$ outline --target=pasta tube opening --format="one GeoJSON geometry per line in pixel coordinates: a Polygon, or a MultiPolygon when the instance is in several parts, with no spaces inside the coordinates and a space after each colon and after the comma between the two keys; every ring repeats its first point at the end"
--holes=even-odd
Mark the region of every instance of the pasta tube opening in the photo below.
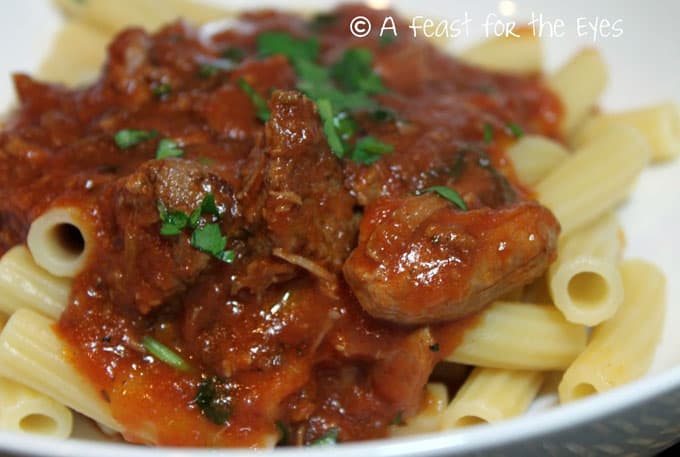
{"type": "Polygon", "coordinates": [[[472,415],[467,415],[459,418],[454,422],[453,427],[465,427],[484,424],[488,424],[488,421],[481,417],[472,415]]]}
{"type": "Polygon", "coordinates": [[[47,211],[32,222],[27,238],[27,243],[36,263],[52,274],[62,277],[73,277],[79,273],[85,265],[91,246],[90,237],[85,225],[78,217],[77,210],[69,208],[55,208],[47,211]]]}
{"type": "Polygon", "coordinates": [[[23,432],[50,436],[55,434],[58,426],[56,421],[49,415],[41,413],[32,413],[18,419],[18,428],[23,432]]]}
{"type": "Polygon", "coordinates": [[[598,390],[592,384],[585,382],[577,384],[573,387],[569,398],[575,400],[587,397],[598,393],[598,390]]]}
{"type": "Polygon", "coordinates": [[[590,271],[584,271],[577,274],[570,279],[567,287],[568,293],[574,305],[580,308],[590,308],[594,306],[599,306],[601,302],[609,299],[611,292],[607,281],[598,272],[590,271]]]}

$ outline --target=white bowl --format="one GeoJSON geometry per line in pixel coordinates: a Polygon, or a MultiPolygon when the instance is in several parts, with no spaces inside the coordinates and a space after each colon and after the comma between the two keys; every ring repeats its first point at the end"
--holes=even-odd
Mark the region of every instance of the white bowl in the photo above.
{"type": "MultiPolygon", "coordinates": [[[[650,454],[680,438],[680,336],[676,329],[680,327],[680,263],[676,257],[680,252],[680,205],[674,192],[680,192],[680,160],[645,170],[632,198],[620,211],[628,242],[626,256],[649,259],[661,266],[668,278],[667,322],[653,366],[646,378],[609,392],[555,408],[553,398],[543,396],[525,416],[507,422],[424,436],[348,444],[328,448],[276,449],[276,455],[362,456],[455,455],[595,455],[650,454]]],[[[520,21],[530,20],[532,12],[548,20],[562,19],[565,24],[563,37],[545,37],[547,68],[554,68],[581,46],[595,46],[603,52],[611,71],[611,81],[603,101],[605,110],[626,108],[671,99],[680,105],[680,50],[680,28],[675,22],[680,16],[680,2],[664,1],[615,0],[556,2],[542,2],[537,0],[464,1],[449,2],[445,0],[412,1],[404,0],[391,3],[405,18],[419,15],[435,18],[456,19],[467,13],[471,19],[469,34],[451,43],[453,49],[461,48],[470,42],[484,37],[483,23],[489,14],[511,13],[520,21]],[[616,38],[600,37],[594,42],[592,28],[583,36],[578,36],[578,24],[592,23],[596,18],[619,22],[624,34],[616,38]]],[[[60,18],[47,0],[24,0],[1,3],[0,9],[0,107],[8,106],[13,97],[9,74],[16,71],[34,71],[47,51],[51,38],[60,25],[60,18]]],[[[192,456],[215,454],[212,450],[156,449],[124,444],[92,441],[82,429],[74,439],[58,441],[32,436],[0,433],[0,452],[47,456],[96,456],[100,457],[139,456],[192,456]]],[[[214,0],[236,9],[260,6],[296,7],[305,10],[328,8],[333,2],[324,0],[302,0],[277,3],[240,0],[231,2],[214,0]]],[[[254,455],[245,450],[219,450],[223,456],[254,455]]],[[[386,0],[368,0],[369,5],[384,5],[386,0]]]]}

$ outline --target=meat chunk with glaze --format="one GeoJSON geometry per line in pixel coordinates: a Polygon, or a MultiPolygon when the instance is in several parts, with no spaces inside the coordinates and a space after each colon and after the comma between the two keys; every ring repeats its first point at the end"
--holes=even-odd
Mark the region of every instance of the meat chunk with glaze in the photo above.
{"type": "Polygon", "coordinates": [[[269,103],[271,116],[265,127],[263,143],[252,152],[243,198],[250,224],[263,223],[266,227],[267,238],[272,250],[305,258],[332,272],[340,272],[343,263],[356,242],[357,224],[353,212],[355,201],[343,184],[344,178],[341,163],[330,151],[314,103],[298,92],[279,91],[274,93],[269,103]]]}
{"type": "Polygon", "coordinates": [[[115,264],[121,266],[108,273],[106,278],[113,302],[136,308],[143,314],[160,305],[177,293],[185,290],[209,264],[211,257],[191,246],[189,229],[175,236],[160,236],[159,200],[169,209],[176,210],[189,214],[200,205],[207,193],[213,193],[217,206],[223,211],[222,224],[222,234],[234,228],[240,213],[238,204],[229,185],[219,176],[211,172],[209,168],[197,162],[179,159],[151,160],[143,165],[134,173],[119,180],[105,197],[114,199],[113,212],[111,216],[113,245],[109,247],[112,255],[122,256],[123,260],[115,264]]]}
{"type": "Polygon", "coordinates": [[[555,257],[559,225],[549,210],[534,202],[522,202],[498,209],[485,208],[463,212],[441,197],[430,194],[380,200],[368,207],[360,226],[359,243],[344,265],[344,276],[364,309],[372,316],[402,324],[417,324],[434,323],[458,319],[477,311],[514,288],[528,283],[540,276],[555,257]]]}

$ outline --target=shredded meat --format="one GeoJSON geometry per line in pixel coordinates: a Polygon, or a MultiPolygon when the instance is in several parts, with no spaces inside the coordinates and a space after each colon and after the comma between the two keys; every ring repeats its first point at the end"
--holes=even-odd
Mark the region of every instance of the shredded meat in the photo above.
{"type": "Polygon", "coordinates": [[[160,220],[157,208],[160,201],[170,210],[177,210],[189,214],[199,206],[208,191],[214,195],[216,203],[226,211],[222,221],[224,233],[233,233],[237,228],[237,221],[240,216],[240,209],[229,185],[207,167],[197,162],[179,159],[152,160],[140,166],[137,172],[120,180],[111,190],[115,200],[113,208],[111,243],[111,255],[119,255],[122,261],[105,276],[112,302],[125,306],[134,306],[143,314],[162,304],[174,295],[186,289],[208,265],[210,256],[190,246],[188,231],[177,236],[159,237],[160,220]]]}

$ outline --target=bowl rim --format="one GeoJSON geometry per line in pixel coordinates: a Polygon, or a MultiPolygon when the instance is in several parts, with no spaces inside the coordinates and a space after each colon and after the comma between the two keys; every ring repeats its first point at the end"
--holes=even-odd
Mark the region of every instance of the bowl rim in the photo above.
{"type": "Polygon", "coordinates": [[[289,457],[303,455],[307,457],[342,457],[370,455],[374,457],[427,456],[475,451],[482,451],[536,437],[566,430],[624,410],[650,402],[654,398],[680,388],[680,365],[665,371],[599,394],[532,414],[497,423],[444,432],[341,444],[333,447],[320,447],[278,448],[274,450],[256,450],[244,448],[213,448],[147,447],[123,443],[109,443],[83,439],[69,439],[63,440],[20,433],[0,432],[0,450],[22,455],[61,457],[89,457],[93,455],[100,457],[156,457],[195,457],[219,454],[224,457],[253,456],[267,452],[275,452],[278,457],[289,457]]]}

